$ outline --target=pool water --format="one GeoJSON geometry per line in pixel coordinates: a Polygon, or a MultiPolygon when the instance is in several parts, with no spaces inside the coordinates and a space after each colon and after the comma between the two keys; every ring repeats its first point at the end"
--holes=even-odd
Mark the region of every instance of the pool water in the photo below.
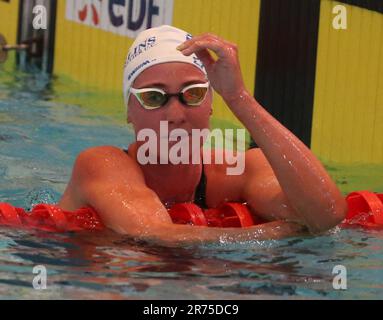
{"type": "MultiPolygon", "coordinates": [[[[110,232],[66,234],[57,234],[0,227],[0,298],[5,299],[266,299],[383,299],[383,231],[366,231],[359,229],[335,229],[319,237],[295,238],[277,241],[259,241],[234,244],[222,244],[179,248],[164,248],[151,244],[138,243],[110,232]],[[333,289],[333,268],[337,265],[344,265],[347,271],[347,290],[333,289]],[[32,285],[34,277],[33,268],[42,264],[47,270],[47,286],[45,290],[34,289],[32,285]]],[[[124,148],[133,141],[133,132],[125,124],[121,97],[115,94],[82,87],[64,78],[53,79],[37,73],[21,73],[8,65],[0,67],[0,200],[28,209],[38,202],[54,203],[58,201],[70,176],[72,165],[77,154],[85,148],[98,145],[114,145],[124,148]]],[[[375,166],[342,167],[331,165],[327,167],[344,193],[365,188],[383,192],[383,167],[375,166]]]]}

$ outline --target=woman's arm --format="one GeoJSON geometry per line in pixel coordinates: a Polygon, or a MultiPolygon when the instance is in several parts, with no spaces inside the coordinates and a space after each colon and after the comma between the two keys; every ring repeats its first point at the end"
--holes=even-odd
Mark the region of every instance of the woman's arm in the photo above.
{"type": "Polygon", "coordinates": [[[273,222],[262,225],[246,228],[216,228],[173,224],[168,212],[156,194],[146,186],[142,175],[134,162],[119,149],[112,147],[99,147],[86,150],[80,154],[75,163],[69,185],[59,206],[65,209],[73,210],[71,203],[77,203],[76,207],[85,206],[90,206],[97,211],[105,225],[116,232],[165,245],[174,246],[198,243],[220,243],[284,238],[301,234],[305,229],[302,225],[280,221],[273,222]]]}
{"type": "Polygon", "coordinates": [[[307,233],[307,229],[303,226],[296,223],[284,221],[275,221],[244,228],[223,228],[199,226],[181,225],[177,224],[157,225],[152,226],[150,233],[143,234],[139,234],[140,238],[170,246],[175,246],[193,244],[198,243],[202,244],[211,243],[221,244],[232,243],[280,239],[297,236],[301,236],[307,233]]]}
{"type": "Polygon", "coordinates": [[[194,53],[201,59],[207,70],[208,76],[214,88],[223,98],[232,111],[248,130],[254,140],[262,150],[272,168],[287,199],[301,222],[307,226],[312,232],[318,232],[326,230],[334,226],[344,219],[347,208],[345,200],[337,187],[313,153],[295,136],[286,128],[268,113],[252,96],[246,89],[244,85],[240,68],[236,45],[219,38],[211,33],[192,38],[178,48],[186,55],[194,53]],[[214,51],[218,57],[218,61],[214,60],[207,49],[214,51]]]}
{"type": "Polygon", "coordinates": [[[254,140],[262,150],[271,166],[288,201],[304,224],[313,232],[318,232],[326,230],[338,224],[345,218],[346,210],[346,201],[320,162],[308,148],[293,134],[268,113],[249,93],[243,91],[238,98],[227,101],[234,113],[249,131],[254,140]]]}
{"type": "Polygon", "coordinates": [[[139,187],[131,185],[115,183],[112,185],[106,184],[101,181],[93,181],[93,183],[88,185],[85,195],[86,202],[98,212],[106,226],[119,233],[124,234],[144,240],[151,241],[164,245],[175,246],[199,243],[229,243],[243,241],[265,240],[285,238],[295,236],[302,234],[307,229],[303,226],[292,222],[276,221],[246,228],[222,228],[174,224],[171,219],[166,209],[153,191],[148,188],[143,186],[139,187]]]}

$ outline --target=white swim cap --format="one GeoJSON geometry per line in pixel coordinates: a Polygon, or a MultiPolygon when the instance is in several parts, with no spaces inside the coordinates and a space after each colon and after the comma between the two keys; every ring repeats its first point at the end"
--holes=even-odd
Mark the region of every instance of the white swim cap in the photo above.
{"type": "Polygon", "coordinates": [[[176,47],[187,40],[192,38],[192,35],[180,29],[167,25],[162,25],[162,26],[149,29],[143,31],[139,34],[130,48],[127,56],[124,68],[123,90],[125,105],[127,107],[129,94],[129,90],[137,76],[146,69],[154,65],[169,62],[182,62],[191,64],[197,67],[207,76],[207,74],[202,62],[197,57],[195,54],[188,56],[183,55],[176,47]]]}

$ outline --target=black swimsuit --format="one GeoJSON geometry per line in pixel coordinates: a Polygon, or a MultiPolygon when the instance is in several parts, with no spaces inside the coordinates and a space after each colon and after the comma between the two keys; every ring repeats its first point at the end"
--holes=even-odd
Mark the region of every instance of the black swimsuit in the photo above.
{"type": "Polygon", "coordinates": [[[200,180],[198,184],[195,192],[194,203],[198,205],[200,207],[204,209],[208,208],[207,207],[206,202],[206,177],[204,173],[204,167],[202,164],[202,171],[200,180]]]}
{"type": "MultiPolygon", "coordinates": [[[[194,203],[200,207],[201,208],[205,209],[207,208],[206,201],[206,177],[204,173],[204,167],[202,164],[202,171],[200,180],[196,188],[194,200],[194,203]]],[[[128,154],[128,150],[124,149],[123,150],[124,152],[128,154]]]]}

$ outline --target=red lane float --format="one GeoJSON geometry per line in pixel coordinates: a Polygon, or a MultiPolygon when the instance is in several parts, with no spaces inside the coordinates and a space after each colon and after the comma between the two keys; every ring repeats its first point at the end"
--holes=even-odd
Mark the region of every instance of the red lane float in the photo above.
{"type": "Polygon", "coordinates": [[[350,226],[354,225],[369,228],[379,228],[383,227],[383,194],[375,193],[368,191],[359,191],[350,193],[346,198],[348,206],[348,212],[344,221],[343,222],[343,226],[350,226]]]}
{"type": "Polygon", "coordinates": [[[22,228],[37,229],[54,232],[83,231],[102,230],[104,227],[97,213],[92,208],[83,208],[73,211],[65,211],[55,205],[45,204],[39,204],[35,206],[31,212],[27,212],[23,209],[14,207],[7,203],[0,203],[0,225],[4,225],[22,228]]]}
{"type": "MultiPolygon", "coordinates": [[[[83,208],[73,211],[65,211],[55,205],[47,204],[39,204],[35,206],[31,212],[27,212],[23,209],[14,207],[7,203],[0,203],[0,225],[4,225],[22,228],[36,229],[55,232],[103,230],[104,226],[98,214],[91,208],[83,208]]],[[[238,203],[224,203],[220,208],[204,210],[192,203],[180,203],[172,206],[168,211],[174,223],[179,224],[187,224],[199,226],[220,227],[245,227],[254,225],[254,221],[246,205],[238,203]]],[[[258,219],[256,223],[261,223],[258,219]]]]}
{"type": "MultiPolygon", "coordinates": [[[[251,215],[249,209],[245,204],[228,202],[223,204],[217,208],[207,209],[204,211],[194,204],[177,204],[168,211],[174,223],[181,223],[214,227],[246,227],[266,223],[261,218],[251,215]]],[[[366,228],[383,228],[383,193],[375,193],[368,191],[351,192],[346,198],[348,209],[346,217],[340,226],[346,227],[349,226],[358,226],[366,228]]]]}
{"type": "Polygon", "coordinates": [[[172,219],[173,223],[178,224],[186,224],[202,226],[208,226],[208,222],[205,217],[204,213],[200,207],[193,203],[179,203],[174,205],[167,211],[172,219]]]}
{"type": "Polygon", "coordinates": [[[259,219],[254,221],[249,209],[245,204],[228,202],[216,208],[207,209],[203,211],[200,207],[192,203],[182,203],[173,205],[168,212],[172,219],[173,223],[182,224],[187,224],[200,226],[219,227],[246,227],[264,222],[259,219]]]}
{"type": "MultiPolygon", "coordinates": [[[[81,231],[93,231],[102,230],[105,228],[98,214],[91,208],[83,208],[73,211],[64,211],[57,206],[49,204],[40,204],[35,206],[31,212],[27,212],[23,209],[14,207],[7,203],[0,203],[0,225],[37,229],[54,232],[81,231]]],[[[264,223],[265,221],[252,215],[249,209],[246,205],[241,203],[227,202],[216,208],[203,210],[195,204],[191,203],[182,203],[174,205],[167,211],[175,224],[187,224],[199,226],[218,227],[235,227],[240,228],[264,223]]],[[[351,192],[346,198],[348,208],[348,212],[341,226],[360,226],[368,228],[383,228],[383,194],[379,194],[367,191],[351,192]]]]}

